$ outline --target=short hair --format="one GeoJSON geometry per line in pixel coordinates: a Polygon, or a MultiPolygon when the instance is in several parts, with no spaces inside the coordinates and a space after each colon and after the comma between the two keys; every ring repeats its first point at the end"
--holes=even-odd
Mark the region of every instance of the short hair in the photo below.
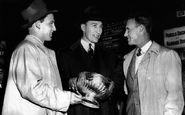
{"type": "Polygon", "coordinates": [[[137,24],[139,25],[143,25],[146,29],[147,32],[150,33],[151,33],[152,28],[153,24],[152,25],[152,20],[151,16],[149,16],[146,12],[142,11],[139,11],[135,12],[129,15],[129,16],[127,20],[132,19],[134,19],[137,24]]]}

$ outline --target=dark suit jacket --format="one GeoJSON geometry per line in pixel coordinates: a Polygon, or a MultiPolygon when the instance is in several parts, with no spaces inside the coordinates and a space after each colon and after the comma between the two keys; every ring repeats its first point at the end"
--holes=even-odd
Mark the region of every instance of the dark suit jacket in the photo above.
{"type": "Polygon", "coordinates": [[[80,42],[80,40],[77,41],[77,42],[70,46],[59,50],[57,54],[57,60],[60,73],[63,85],[64,90],[69,90],[68,85],[68,80],[73,77],[77,77],[80,72],[85,71],[96,72],[101,74],[109,78],[114,81],[115,84],[112,95],[107,99],[101,102],[100,103],[100,109],[94,109],[86,107],[82,105],[71,105],[68,111],[68,115],[118,115],[118,112],[116,104],[116,99],[117,99],[123,85],[123,78],[124,78],[123,74],[122,65],[118,60],[117,55],[116,55],[111,51],[107,49],[106,49],[97,43],[95,46],[95,52],[93,61],[89,56],[83,47],[80,42]]]}

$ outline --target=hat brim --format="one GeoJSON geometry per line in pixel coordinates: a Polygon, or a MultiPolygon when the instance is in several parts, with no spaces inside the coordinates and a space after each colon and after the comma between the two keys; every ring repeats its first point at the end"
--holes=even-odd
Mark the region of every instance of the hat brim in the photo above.
{"type": "Polygon", "coordinates": [[[39,16],[31,22],[29,22],[21,26],[21,28],[23,28],[24,29],[29,27],[38,20],[46,16],[51,13],[55,13],[59,11],[57,10],[50,10],[48,11],[44,14],[40,16],[39,16]]]}
{"type": "Polygon", "coordinates": [[[88,18],[81,20],[81,24],[82,23],[89,21],[100,21],[105,22],[107,20],[101,17],[96,17],[94,18],[88,18]]]}
{"type": "Polygon", "coordinates": [[[81,20],[79,20],[76,24],[76,25],[79,29],[81,25],[82,24],[88,21],[100,21],[104,24],[106,24],[107,20],[107,19],[99,17],[96,17],[92,18],[88,18],[81,20]]]}

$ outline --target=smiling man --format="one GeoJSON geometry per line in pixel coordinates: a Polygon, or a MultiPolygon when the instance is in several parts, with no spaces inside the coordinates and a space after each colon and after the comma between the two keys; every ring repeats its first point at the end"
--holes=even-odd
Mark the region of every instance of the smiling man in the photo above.
{"type": "Polygon", "coordinates": [[[128,18],[126,22],[126,30],[124,35],[128,40],[128,44],[136,46],[136,48],[129,53],[124,57],[124,73],[126,77],[125,92],[128,93],[128,97],[126,111],[127,115],[181,115],[183,108],[184,104],[182,84],[182,73],[181,68],[182,70],[181,62],[180,58],[176,51],[166,48],[151,40],[152,21],[150,16],[145,12],[138,12],[131,14],[128,18]]]}
{"type": "Polygon", "coordinates": [[[69,91],[64,91],[62,85],[61,80],[58,69],[55,55],[54,51],[44,46],[44,41],[51,41],[53,32],[56,31],[54,16],[53,14],[57,10],[48,10],[43,0],[35,0],[28,8],[22,11],[22,15],[27,22],[21,28],[28,29],[29,33],[23,41],[17,46],[12,55],[10,64],[8,77],[3,106],[2,115],[64,115],[68,109],[71,104],[77,104],[81,102],[81,96],[76,94],[69,91]]]}
{"type": "Polygon", "coordinates": [[[100,74],[110,79],[114,82],[115,86],[113,90],[113,92],[111,96],[104,100],[99,102],[100,104],[100,108],[96,109],[91,107],[89,107],[82,105],[70,106],[69,110],[68,111],[68,115],[118,115],[117,101],[116,100],[119,93],[123,84],[123,81],[122,66],[118,66],[119,62],[118,61],[118,57],[111,51],[107,49],[106,49],[98,43],[99,40],[102,33],[103,25],[103,24],[105,20],[100,14],[97,8],[98,7],[90,6],[85,9],[85,10],[81,12],[81,21],[79,25],[79,26],[82,31],[82,37],[75,43],[67,47],[63,48],[61,48],[58,52],[57,59],[58,65],[62,80],[64,88],[67,90],[69,89],[69,83],[68,85],[69,79],[70,79],[78,76],[80,72],[86,71],[91,72],[95,72],[100,74]],[[91,52],[91,55],[88,54],[91,52]]]}

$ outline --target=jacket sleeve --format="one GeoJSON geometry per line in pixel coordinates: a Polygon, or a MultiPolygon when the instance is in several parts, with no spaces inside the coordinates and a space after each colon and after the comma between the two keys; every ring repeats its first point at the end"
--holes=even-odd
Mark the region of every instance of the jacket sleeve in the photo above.
{"type": "Polygon", "coordinates": [[[120,95],[123,94],[123,90],[122,90],[124,86],[123,83],[124,85],[124,80],[123,67],[123,63],[119,61],[120,60],[116,57],[118,56],[115,56],[115,66],[113,72],[112,79],[114,83],[114,87],[112,95],[114,99],[122,98],[124,97],[119,97],[124,95],[120,95]]]}
{"type": "Polygon", "coordinates": [[[165,70],[166,75],[165,82],[165,87],[167,91],[167,94],[164,107],[164,115],[181,115],[184,107],[183,91],[182,86],[182,79],[181,62],[180,57],[178,55],[175,51],[172,50],[168,52],[164,58],[165,60],[169,60],[165,62],[168,64],[166,64],[167,66],[165,70]]]}
{"type": "Polygon", "coordinates": [[[69,68],[71,68],[68,66],[70,66],[69,62],[70,60],[65,54],[61,48],[57,53],[56,58],[57,59],[57,63],[59,70],[60,75],[62,82],[64,91],[65,90],[72,90],[70,89],[69,88],[69,81],[71,74],[71,72],[69,68]]]}
{"type": "MultiPolygon", "coordinates": [[[[43,61],[40,57],[39,59],[39,52],[33,47],[29,45],[28,46],[24,46],[20,48],[15,52],[13,53],[12,57],[12,61],[11,70],[13,75],[12,75],[19,91],[22,97],[23,98],[31,102],[40,106],[54,110],[66,112],[70,104],[71,96],[71,92],[67,91],[64,91],[60,88],[53,84],[55,78],[50,77],[46,77],[42,71],[44,67],[38,62],[43,61]]],[[[47,61],[43,63],[50,63],[48,59],[48,61],[44,60],[45,61],[47,61]]],[[[48,68],[49,67],[45,67],[47,72],[48,68]]]]}

